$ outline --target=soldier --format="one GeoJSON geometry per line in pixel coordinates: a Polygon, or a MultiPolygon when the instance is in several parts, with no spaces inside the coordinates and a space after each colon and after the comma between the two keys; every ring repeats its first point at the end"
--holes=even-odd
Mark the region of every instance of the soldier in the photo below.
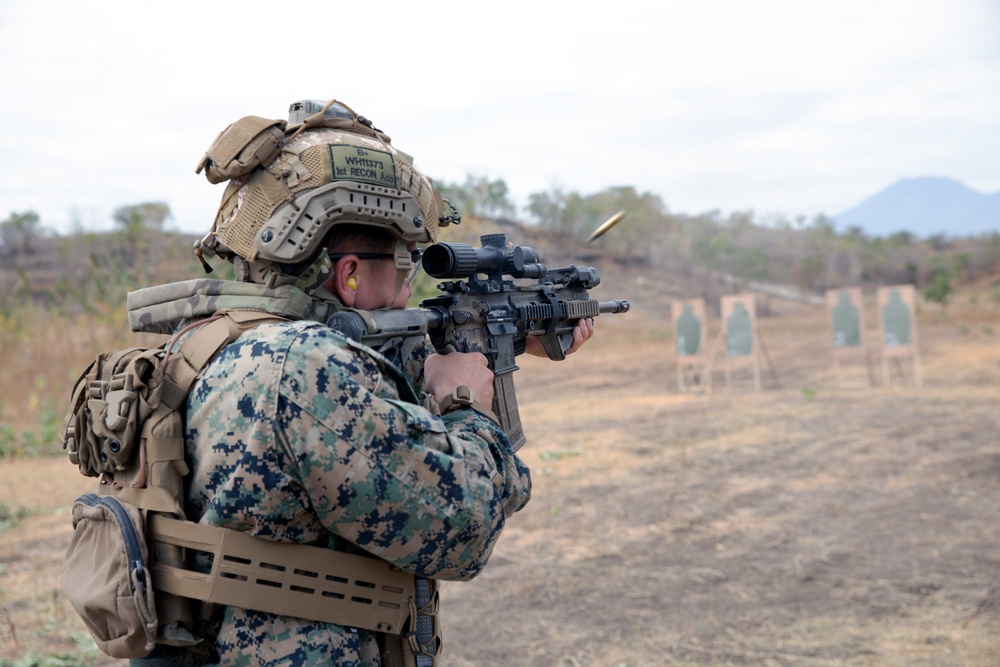
{"type": "MultiPolygon", "coordinates": [[[[190,392],[186,410],[185,458],[190,470],[185,507],[190,520],[239,530],[270,540],[305,544],[378,558],[420,578],[468,581],[483,569],[508,516],[525,506],[530,494],[530,471],[514,453],[489,408],[493,397],[492,373],[481,353],[435,354],[425,341],[407,350],[403,373],[378,352],[346,338],[323,324],[331,313],[344,309],[368,310],[404,307],[419,260],[418,243],[435,242],[444,215],[442,201],[409,157],[394,148],[387,137],[343,104],[332,102],[290,126],[273,124],[228,153],[246,167],[228,186],[211,233],[201,242],[200,252],[232,261],[237,280],[220,282],[208,308],[259,307],[292,320],[259,325],[228,345],[204,368],[190,392]],[[274,150],[259,148],[268,136],[278,137],[274,150]]],[[[205,610],[202,630],[208,653],[158,645],[152,655],[132,665],[216,663],[224,665],[386,665],[423,664],[435,647],[397,641],[367,630],[229,606],[205,610]]],[[[228,140],[223,133],[201,163],[215,183],[226,179],[226,165],[217,157],[228,140]]],[[[193,281],[165,287],[177,309],[186,309],[196,295],[183,293],[193,281]]],[[[593,334],[593,321],[583,320],[575,327],[572,352],[593,334]]]]}

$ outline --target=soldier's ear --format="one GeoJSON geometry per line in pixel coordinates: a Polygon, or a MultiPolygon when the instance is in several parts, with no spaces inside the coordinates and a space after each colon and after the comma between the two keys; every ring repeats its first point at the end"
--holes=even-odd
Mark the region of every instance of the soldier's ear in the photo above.
{"type": "Polygon", "coordinates": [[[348,307],[353,307],[357,297],[358,279],[356,275],[360,262],[356,256],[349,254],[336,260],[334,267],[334,272],[330,279],[333,285],[327,285],[338,297],[343,304],[348,307]]]}

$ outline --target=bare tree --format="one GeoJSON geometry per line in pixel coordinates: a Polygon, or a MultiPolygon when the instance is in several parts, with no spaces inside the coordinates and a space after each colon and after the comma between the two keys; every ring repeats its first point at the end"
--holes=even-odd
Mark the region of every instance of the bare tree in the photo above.
{"type": "Polygon", "coordinates": [[[165,221],[172,217],[169,206],[162,202],[147,202],[139,204],[117,207],[112,216],[124,240],[125,252],[122,259],[126,266],[134,266],[139,257],[145,253],[149,233],[157,234],[161,233],[165,221]]]}
{"type": "Polygon", "coordinates": [[[32,210],[20,213],[14,212],[4,221],[0,223],[0,240],[5,248],[10,250],[14,254],[31,254],[33,250],[33,245],[40,235],[40,219],[38,214],[32,210]]]}

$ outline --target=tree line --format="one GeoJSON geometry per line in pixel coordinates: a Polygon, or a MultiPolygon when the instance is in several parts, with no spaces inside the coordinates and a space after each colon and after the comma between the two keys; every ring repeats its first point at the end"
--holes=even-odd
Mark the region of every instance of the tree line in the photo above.
{"type": "MultiPolygon", "coordinates": [[[[524,211],[529,221],[553,233],[582,240],[617,211],[626,211],[626,219],[598,242],[626,261],[638,263],[662,263],[688,274],[700,273],[708,279],[723,277],[739,283],[766,282],[793,285],[806,292],[821,293],[827,289],[860,285],[915,284],[929,300],[945,303],[956,285],[1000,274],[1000,232],[962,239],[939,235],[923,239],[904,231],[885,237],[870,236],[857,226],[838,231],[833,220],[823,214],[812,217],[756,216],[752,210],[723,215],[718,209],[693,215],[670,212],[659,195],[622,185],[587,195],[558,188],[529,195],[524,211]]],[[[468,175],[465,182],[440,184],[443,193],[460,203],[465,214],[486,216],[509,215],[515,210],[503,180],[468,175]]]]}
{"type": "MultiPolygon", "coordinates": [[[[622,185],[589,194],[558,188],[530,194],[523,210],[519,211],[504,180],[469,174],[462,183],[437,182],[438,189],[466,219],[516,220],[519,216],[551,235],[583,240],[614,213],[626,211],[625,220],[599,241],[605,252],[636,265],[661,263],[683,272],[743,283],[768,282],[791,285],[812,293],[849,285],[916,284],[927,298],[944,303],[955,285],[1000,273],[1000,232],[971,238],[950,238],[940,235],[922,239],[903,231],[887,237],[871,237],[858,227],[838,230],[831,219],[820,214],[812,218],[755,215],[751,210],[724,215],[716,210],[693,215],[670,212],[659,195],[622,185]]],[[[168,205],[160,201],[118,207],[113,214],[121,261],[131,266],[144,251],[150,232],[159,232],[172,216],[168,205]]],[[[48,235],[35,211],[14,212],[0,223],[0,256],[29,256],[39,239],[48,235]]]]}

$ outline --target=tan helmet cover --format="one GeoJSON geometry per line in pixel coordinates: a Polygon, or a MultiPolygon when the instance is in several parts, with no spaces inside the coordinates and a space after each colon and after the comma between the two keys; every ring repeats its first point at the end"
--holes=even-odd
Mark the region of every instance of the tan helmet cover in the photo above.
{"type": "Polygon", "coordinates": [[[407,242],[436,242],[444,210],[444,203],[428,178],[415,168],[410,157],[391,146],[388,137],[367,127],[343,129],[344,121],[339,119],[327,127],[315,122],[291,126],[276,158],[264,166],[253,169],[245,178],[231,181],[223,197],[213,228],[217,250],[232,252],[252,262],[256,260],[294,264],[313,257],[330,226],[343,223],[366,225],[389,231],[395,238],[407,242]]]}

